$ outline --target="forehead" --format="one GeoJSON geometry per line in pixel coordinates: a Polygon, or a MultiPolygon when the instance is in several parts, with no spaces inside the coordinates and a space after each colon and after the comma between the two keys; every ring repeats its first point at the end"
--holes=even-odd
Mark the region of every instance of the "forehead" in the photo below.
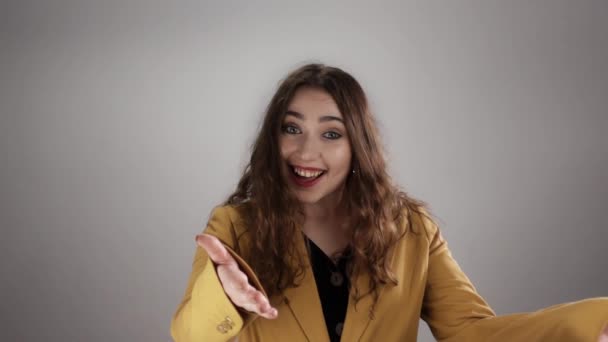
{"type": "Polygon", "coordinates": [[[295,111],[304,115],[305,117],[308,116],[318,117],[326,115],[330,115],[342,118],[342,115],[339,110],[337,105],[330,94],[323,89],[310,87],[302,87],[297,89],[288,107],[288,110],[295,111]]]}

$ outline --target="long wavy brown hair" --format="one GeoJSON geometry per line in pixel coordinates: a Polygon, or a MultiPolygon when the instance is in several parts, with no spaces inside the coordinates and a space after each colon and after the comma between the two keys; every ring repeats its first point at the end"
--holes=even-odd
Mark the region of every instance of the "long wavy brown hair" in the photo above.
{"type": "MultiPolygon", "coordinates": [[[[287,288],[297,286],[304,272],[306,255],[300,255],[295,247],[295,237],[299,232],[304,217],[300,204],[288,188],[281,174],[281,159],[278,141],[282,123],[289,104],[297,89],[304,86],[321,88],[331,95],[343,116],[352,149],[352,166],[355,171],[347,177],[343,199],[352,223],[350,242],[351,258],[349,270],[350,284],[355,284],[354,279],[362,272],[370,272],[370,289],[376,302],[380,287],[388,283],[397,284],[397,280],[390,267],[391,251],[401,237],[411,230],[409,217],[413,211],[423,214],[426,203],[411,197],[394,185],[388,173],[383,149],[375,121],[370,111],[365,93],[354,77],[339,68],[318,64],[307,64],[292,71],[282,81],[267,107],[263,123],[252,148],[250,161],[246,167],[234,193],[230,195],[224,204],[235,205],[247,223],[251,241],[249,251],[245,251],[250,257],[249,262],[269,296],[280,293],[287,288]]],[[[356,302],[366,294],[355,288],[354,295],[356,302]]]]}

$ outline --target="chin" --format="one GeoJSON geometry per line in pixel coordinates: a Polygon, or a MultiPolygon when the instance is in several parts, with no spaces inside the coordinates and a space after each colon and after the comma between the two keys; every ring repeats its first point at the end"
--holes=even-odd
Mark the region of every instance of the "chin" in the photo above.
{"type": "Polygon", "coordinates": [[[295,196],[300,203],[305,204],[314,204],[319,202],[323,197],[324,196],[310,194],[306,194],[296,193],[295,196]]]}

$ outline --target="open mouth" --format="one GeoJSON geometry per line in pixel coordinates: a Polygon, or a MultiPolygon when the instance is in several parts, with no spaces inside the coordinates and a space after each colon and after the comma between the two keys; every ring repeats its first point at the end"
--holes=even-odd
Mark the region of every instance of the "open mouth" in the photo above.
{"type": "Polygon", "coordinates": [[[309,187],[317,183],[317,182],[326,172],[326,170],[320,170],[314,169],[316,170],[306,169],[301,168],[291,165],[289,165],[290,172],[295,183],[300,186],[309,187]]]}

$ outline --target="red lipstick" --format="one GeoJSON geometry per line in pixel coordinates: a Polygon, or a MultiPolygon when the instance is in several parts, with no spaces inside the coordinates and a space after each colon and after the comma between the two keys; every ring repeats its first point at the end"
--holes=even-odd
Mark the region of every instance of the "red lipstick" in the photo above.
{"type": "Polygon", "coordinates": [[[309,188],[317,184],[324,175],[326,170],[315,168],[291,165],[289,166],[290,172],[290,178],[297,186],[305,188],[309,188]],[[309,179],[309,178],[299,176],[295,172],[295,168],[301,169],[314,172],[319,171],[323,171],[320,175],[314,178],[309,179]]]}
{"type": "Polygon", "coordinates": [[[317,184],[324,175],[323,173],[319,176],[310,180],[304,179],[303,179],[292,173],[291,174],[291,178],[294,182],[297,185],[301,187],[309,188],[317,184]]]}

